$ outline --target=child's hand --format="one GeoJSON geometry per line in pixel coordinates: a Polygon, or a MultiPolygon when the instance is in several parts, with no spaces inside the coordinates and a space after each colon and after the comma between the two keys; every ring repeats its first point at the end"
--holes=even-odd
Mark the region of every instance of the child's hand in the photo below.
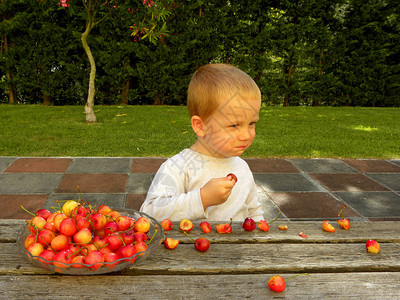
{"type": "Polygon", "coordinates": [[[207,182],[200,190],[201,197],[204,209],[208,207],[221,204],[225,202],[228,198],[231,193],[232,189],[236,183],[236,181],[228,176],[226,177],[218,178],[214,178],[207,182]]]}

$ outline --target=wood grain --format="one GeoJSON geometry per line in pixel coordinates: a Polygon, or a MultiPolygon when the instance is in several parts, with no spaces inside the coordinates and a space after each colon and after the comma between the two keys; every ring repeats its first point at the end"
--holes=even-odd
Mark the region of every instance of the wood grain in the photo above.
{"type": "MultiPolygon", "coordinates": [[[[175,275],[170,276],[156,275],[126,276],[88,276],[84,277],[70,276],[51,276],[47,275],[39,276],[0,276],[0,290],[2,299],[207,299],[271,299],[275,298],[284,299],[398,299],[399,291],[400,273],[383,272],[385,273],[352,273],[336,274],[318,273],[307,276],[299,276],[288,281],[284,292],[280,293],[272,292],[267,286],[268,279],[275,274],[211,275],[199,275],[195,276],[175,275]]],[[[283,274],[284,278],[288,278],[291,274],[283,274]]]]}
{"type": "MultiPolygon", "coordinates": [[[[336,227],[336,231],[333,233],[323,231],[321,226],[323,222],[289,221],[272,223],[268,232],[264,232],[257,229],[251,232],[243,230],[240,223],[234,222],[232,226],[233,230],[231,234],[219,234],[215,232],[215,226],[213,226],[213,232],[205,235],[198,226],[198,223],[194,223],[194,229],[189,233],[193,237],[206,237],[213,243],[311,243],[352,243],[365,242],[369,239],[374,239],[380,242],[389,242],[400,243],[400,222],[389,221],[367,222],[352,222],[352,226],[350,230],[344,230],[339,228],[336,222],[330,222],[336,227]],[[278,229],[278,224],[288,224],[288,230],[282,231],[278,229]],[[298,235],[300,231],[307,235],[309,238],[303,238],[298,235]]],[[[0,242],[15,242],[19,230],[25,224],[24,220],[13,220],[0,220],[0,242]]],[[[191,243],[191,240],[179,232],[173,230],[166,233],[168,236],[179,239],[181,243],[191,243]]]]}
{"type": "MultiPolygon", "coordinates": [[[[123,271],[124,275],[149,274],[232,274],[276,272],[288,273],[293,272],[367,272],[400,271],[400,243],[389,243],[381,244],[381,252],[376,255],[367,253],[364,244],[349,244],[214,244],[206,253],[199,253],[191,244],[182,244],[173,250],[165,249],[162,245],[142,263],[123,271]]],[[[49,272],[33,266],[24,257],[15,244],[0,244],[0,274],[4,275],[29,274],[49,274],[49,272]]]]}
{"type": "Polygon", "coordinates": [[[118,272],[95,276],[70,276],[55,274],[34,266],[26,259],[15,243],[19,229],[24,225],[24,220],[0,220],[0,298],[9,299],[155,299],[274,299],[398,299],[400,283],[400,223],[391,221],[369,222],[353,222],[350,230],[341,230],[335,222],[330,222],[337,228],[335,233],[324,232],[321,227],[322,222],[289,221],[273,223],[267,233],[257,229],[251,232],[244,231],[238,223],[233,223],[233,230],[231,234],[203,233],[197,223],[190,234],[193,238],[206,237],[211,240],[211,248],[203,253],[196,251],[192,241],[181,233],[176,231],[166,232],[168,236],[180,239],[180,244],[175,250],[168,250],[162,244],[142,263],[118,272]],[[280,274],[285,278],[305,271],[311,276],[300,276],[288,281],[286,290],[282,293],[276,293],[269,290],[266,283],[272,275],[280,274]],[[381,245],[380,254],[367,253],[365,244],[368,239],[376,239],[381,245]],[[282,231],[278,229],[278,224],[288,224],[288,231],[282,231]],[[305,238],[299,236],[300,231],[309,236],[305,238]]]}

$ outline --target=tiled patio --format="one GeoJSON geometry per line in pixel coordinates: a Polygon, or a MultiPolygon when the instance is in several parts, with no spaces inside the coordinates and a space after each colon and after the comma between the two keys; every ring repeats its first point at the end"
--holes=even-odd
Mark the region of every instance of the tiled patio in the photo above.
{"type": "MultiPolygon", "coordinates": [[[[265,211],[264,216],[267,220],[274,219],[280,209],[283,218],[294,220],[308,220],[337,219],[337,214],[345,203],[348,207],[345,212],[347,218],[367,221],[382,220],[400,220],[400,160],[278,159],[246,159],[254,174],[255,179],[259,187],[259,198],[265,211]]],[[[29,210],[34,211],[42,207],[50,208],[57,205],[56,200],[78,199],[80,190],[82,199],[96,205],[105,203],[117,207],[139,209],[154,175],[165,158],[83,158],[79,157],[35,158],[0,157],[0,218],[23,219],[28,218],[27,213],[20,208],[20,204],[29,210]]]]}

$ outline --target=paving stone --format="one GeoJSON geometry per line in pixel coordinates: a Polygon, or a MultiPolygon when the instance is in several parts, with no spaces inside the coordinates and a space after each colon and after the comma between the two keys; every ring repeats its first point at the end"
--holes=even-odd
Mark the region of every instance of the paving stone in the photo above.
{"type": "Polygon", "coordinates": [[[400,217],[375,217],[377,218],[373,217],[370,217],[366,219],[369,221],[400,221],[400,217]]]}
{"type": "MultiPolygon", "coordinates": [[[[107,205],[113,208],[125,208],[125,194],[119,193],[109,193],[105,194],[101,193],[81,193],[80,197],[81,201],[89,203],[94,207],[98,207],[103,204],[107,205]]],[[[60,205],[62,206],[64,202],[61,201],[66,200],[79,200],[79,194],[75,193],[52,193],[44,205],[45,208],[49,209],[52,207],[58,207],[59,204],[55,201],[61,200],[60,205]]]]}
{"type": "Polygon", "coordinates": [[[400,195],[392,192],[336,192],[335,195],[342,199],[362,215],[368,218],[393,217],[400,217],[400,195]]]}
{"type": "Polygon", "coordinates": [[[78,185],[81,193],[124,193],[126,188],[127,174],[65,174],[63,179],[55,192],[60,193],[77,193],[77,187],[78,185]]]}
{"type": "Polygon", "coordinates": [[[130,170],[131,158],[75,158],[68,169],[68,173],[128,173],[130,170]]]}
{"type": "Polygon", "coordinates": [[[290,161],[283,159],[255,159],[247,158],[249,159],[245,159],[253,173],[299,173],[299,171],[290,161]]]}
{"type": "MultiPolygon", "coordinates": [[[[263,214],[263,218],[268,222],[269,222],[275,219],[278,215],[280,211],[280,210],[276,204],[272,201],[268,194],[263,191],[261,187],[258,187],[258,191],[257,196],[258,201],[261,205],[264,213],[263,214]]],[[[287,219],[286,215],[282,212],[279,218],[280,219],[287,219]]]]}
{"type": "Polygon", "coordinates": [[[69,165],[73,160],[69,158],[19,158],[12,163],[4,172],[7,173],[64,173],[67,169],[69,165]]]}
{"type": "Polygon", "coordinates": [[[366,174],[367,176],[371,178],[390,189],[397,192],[400,192],[400,173],[398,174],[381,174],[378,173],[374,174],[366,174]]]}
{"type": "Polygon", "coordinates": [[[4,170],[18,158],[12,157],[0,157],[0,174],[4,170]]]}
{"type": "MultiPolygon", "coordinates": [[[[345,203],[341,201],[339,201],[329,193],[313,192],[275,192],[268,194],[274,202],[288,218],[314,219],[318,218],[322,219],[337,218],[340,211],[345,203]]],[[[360,214],[350,208],[346,208],[345,213],[345,217],[360,217],[360,214]]]]}
{"type": "Polygon", "coordinates": [[[327,191],[316,182],[309,178],[303,174],[253,174],[256,181],[266,192],[297,191],[327,191]]]}
{"type": "Polygon", "coordinates": [[[350,192],[369,191],[388,191],[388,189],[370,178],[362,174],[333,174],[321,173],[317,174],[311,173],[310,176],[311,176],[320,182],[330,190],[333,191],[346,191],[350,192]]]}
{"type": "Polygon", "coordinates": [[[299,169],[304,172],[311,173],[357,173],[357,171],[353,168],[343,162],[339,160],[333,159],[291,159],[290,161],[299,169]]]}
{"type": "MultiPolygon", "coordinates": [[[[350,219],[364,221],[391,220],[400,221],[400,159],[386,160],[370,160],[300,159],[265,159],[247,158],[246,160],[253,171],[259,189],[258,198],[263,208],[265,220],[273,220],[282,211],[280,219],[305,220],[336,219],[343,203],[349,204],[344,215],[350,219]]],[[[18,206],[21,204],[32,212],[44,207],[49,208],[54,205],[56,200],[78,199],[77,185],[81,188],[81,198],[95,206],[106,204],[111,206],[139,210],[155,174],[166,158],[47,158],[32,158],[0,157],[0,218],[27,218],[26,213],[18,206]]]]}
{"type": "Polygon", "coordinates": [[[16,194],[9,194],[11,195],[4,194],[0,194],[0,219],[24,219],[28,220],[32,217],[20,207],[22,205],[24,208],[33,213],[42,208],[50,194],[33,194],[29,195],[25,194],[24,195],[16,194]]]}
{"type": "Polygon", "coordinates": [[[141,206],[145,200],[146,196],[146,194],[127,194],[126,197],[126,208],[135,210],[139,211],[141,206]]]}
{"type": "Polygon", "coordinates": [[[131,172],[134,173],[156,173],[163,162],[167,161],[166,160],[165,158],[134,158],[132,159],[131,168],[131,172]]]}
{"type": "Polygon", "coordinates": [[[342,161],[363,173],[400,173],[400,166],[399,166],[388,161],[382,160],[375,160],[371,159],[365,160],[353,160],[347,159],[342,161]]]}
{"type": "Polygon", "coordinates": [[[0,194],[27,194],[46,193],[50,193],[54,191],[61,179],[63,175],[61,174],[38,174],[16,173],[11,173],[7,174],[0,174],[0,194]]]}
{"type": "Polygon", "coordinates": [[[155,175],[156,174],[150,173],[132,173],[128,175],[128,180],[126,189],[127,193],[132,194],[147,194],[147,192],[155,175]]]}

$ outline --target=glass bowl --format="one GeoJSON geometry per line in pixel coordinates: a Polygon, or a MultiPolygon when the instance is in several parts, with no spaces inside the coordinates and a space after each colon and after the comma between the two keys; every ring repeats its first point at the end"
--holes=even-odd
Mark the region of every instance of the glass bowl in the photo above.
{"type": "Polygon", "coordinates": [[[26,258],[34,265],[52,272],[73,275],[96,275],[119,271],[129,267],[137,265],[141,263],[150,255],[154,252],[157,247],[161,244],[164,239],[164,233],[161,225],[157,220],[146,214],[135,210],[123,209],[115,209],[123,216],[127,216],[136,220],[141,217],[146,217],[150,222],[150,229],[147,234],[148,238],[147,243],[148,248],[144,251],[135,253],[133,256],[121,258],[112,262],[104,262],[95,264],[75,263],[63,263],[55,261],[49,261],[38,256],[33,256],[30,252],[26,250],[24,244],[27,237],[30,233],[28,229],[28,224],[24,225],[20,230],[18,234],[16,244],[26,258]]]}

